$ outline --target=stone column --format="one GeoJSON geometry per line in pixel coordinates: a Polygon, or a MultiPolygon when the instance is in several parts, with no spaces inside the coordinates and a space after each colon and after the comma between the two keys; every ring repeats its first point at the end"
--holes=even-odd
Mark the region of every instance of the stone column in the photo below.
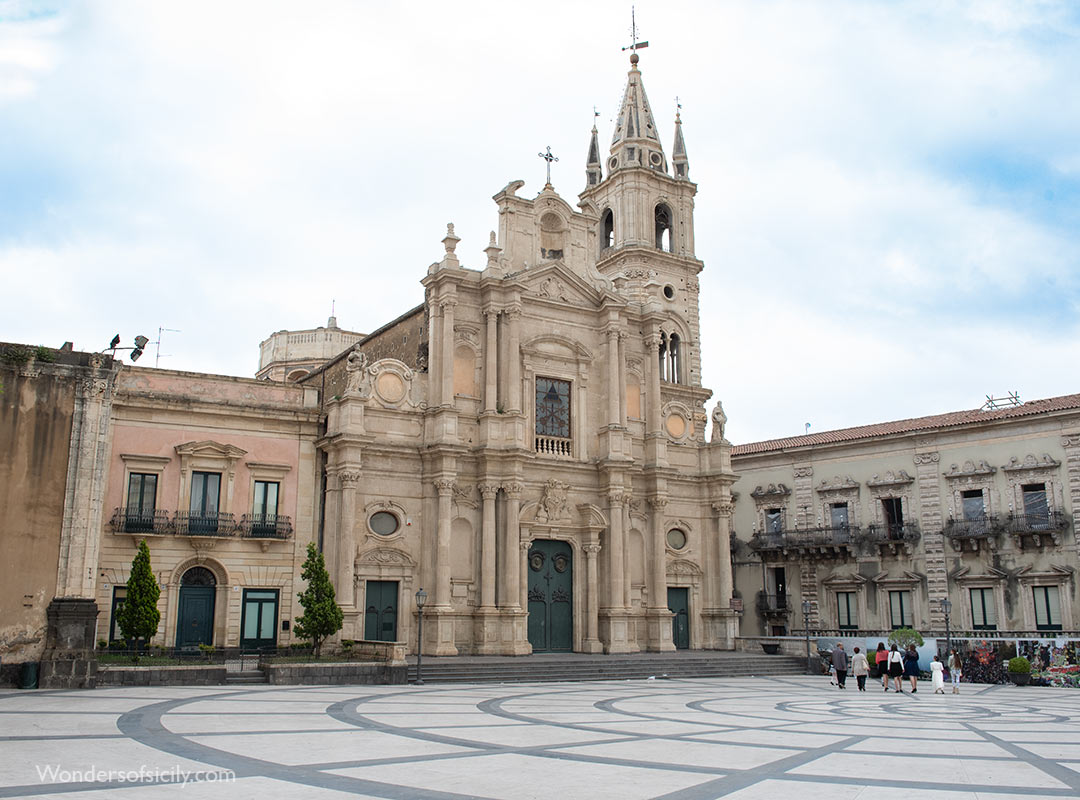
{"type": "Polygon", "coordinates": [[[478,487],[483,499],[481,543],[481,584],[480,603],[481,609],[495,609],[495,584],[497,569],[495,561],[496,553],[496,497],[499,488],[497,484],[482,484],[478,487]]]}
{"type": "Polygon", "coordinates": [[[661,422],[661,406],[660,389],[661,379],[658,359],[660,336],[657,331],[652,331],[644,339],[646,350],[646,379],[647,383],[646,424],[646,434],[656,434],[660,432],[661,422]]]}
{"type": "Polygon", "coordinates": [[[521,496],[524,488],[521,483],[511,482],[503,485],[507,498],[505,535],[503,548],[504,559],[503,572],[502,609],[520,611],[521,576],[520,531],[519,517],[521,496]]]}
{"type": "MultiPolygon", "coordinates": [[[[948,595],[948,580],[944,546],[943,522],[941,510],[940,481],[940,454],[936,452],[915,453],[913,460],[916,467],[916,477],[920,509],[921,542],[926,561],[929,627],[938,630],[944,630],[944,615],[940,602],[948,595]]],[[[920,621],[914,620],[916,628],[920,621]]]]}
{"type": "Polygon", "coordinates": [[[624,568],[624,533],[623,526],[624,494],[621,488],[611,488],[608,493],[609,538],[608,545],[608,568],[609,580],[608,607],[613,610],[622,610],[624,606],[624,584],[626,576],[624,568]]]}
{"type": "Polygon", "coordinates": [[[595,653],[602,652],[602,646],[599,640],[598,624],[599,610],[599,585],[597,556],[601,548],[598,542],[590,542],[582,546],[586,562],[587,593],[586,624],[586,635],[583,644],[584,652],[595,653]]]}
{"type": "Polygon", "coordinates": [[[442,309],[441,343],[442,365],[440,369],[441,395],[441,405],[454,405],[454,348],[455,344],[454,321],[454,309],[457,301],[452,298],[445,298],[439,302],[442,309]]]}
{"type": "Polygon", "coordinates": [[[485,382],[484,411],[488,413],[497,411],[497,363],[498,341],[497,337],[498,311],[487,307],[484,311],[486,324],[485,359],[485,382]]]}
{"type": "Polygon", "coordinates": [[[441,478],[433,481],[438,493],[438,509],[437,540],[435,564],[435,602],[436,608],[447,610],[451,607],[450,555],[451,535],[451,502],[455,481],[450,478],[441,478]]]}
{"type": "Polygon", "coordinates": [[[627,426],[627,407],[626,384],[626,373],[625,369],[626,359],[626,342],[628,335],[624,332],[619,334],[618,343],[618,380],[619,404],[620,410],[619,419],[622,426],[627,426]]]}
{"type": "Polygon", "coordinates": [[[672,616],[667,604],[666,541],[666,533],[664,523],[664,511],[669,501],[665,495],[655,495],[648,498],[650,509],[649,530],[650,552],[649,600],[647,614],[647,648],[653,652],[674,650],[672,627],[672,616]]]}
{"type": "Polygon", "coordinates": [[[717,594],[715,600],[716,606],[722,609],[729,609],[733,592],[733,579],[731,561],[730,542],[731,520],[735,506],[729,501],[725,500],[712,504],[717,520],[717,537],[715,573],[717,577],[715,582],[717,594]]]}
{"type": "Polygon", "coordinates": [[[517,307],[511,307],[505,311],[508,321],[508,352],[507,376],[508,382],[507,411],[519,413],[523,410],[521,384],[520,324],[521,310],[517,307]]]}
{"type": "Polygon", "coordinates": [[[439,302],[433,298],[429,304],[430,325],[428,343],[428,398],[431,406],[438,406],[441,402],[441,384],[440,373],[442,366],[443,354],[440,348],[442,340],[442,314],[439,302]]]}
{"type": "Polygon", "coordinates": [[[341,488],[340,493],[340,521],[337,533],[336,562],[336,591],[339,605],[355,608],[354,563],[356,556],[356,490],[361,477],[361,471],[345,469],[337,473],[341,488]]]}
{"type": "Polygon", "coordinates": [[[621,371],[619,367],[621,362],[619,356],[619,333],[616,327],[612,325],[606,329],[608,370],[608,424],[614,426],[621,425],[621,402],[620,379],[621,371]]]}

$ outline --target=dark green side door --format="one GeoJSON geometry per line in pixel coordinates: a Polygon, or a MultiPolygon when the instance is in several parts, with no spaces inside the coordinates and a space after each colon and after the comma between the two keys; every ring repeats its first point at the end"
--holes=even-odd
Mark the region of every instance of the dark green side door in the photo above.
{"type": "Polygon", "coordinates": [[[213,627],[215,596],[215,586],[181,586],[179,605],[177,639],[177,648],[191,648],[201,644],[213,644],[213,627]]]}
{"type": "Polygon", "coordinates": [[[572,616],[572,552],[568,543],[552,540],[538,540],[533,542],[529,552],[528,603],[528,636],[534,652],[568,652],[572,650],[573,633],[572,616]]]}
{"type": "Polygon", "coordinates": [[[365,626],[364,639],[376,641],[397,641],[397,617],[398,581],[366,581],[365,626]]]}
{"type": "Polygon", "coordinates": [[[688,649],[690,645],[688,603],[688,587],[670,587],[668,591],[668,608],[673,614],[673,643],[676,649],[688,649]]]}
{"type": "Polygon", "coordinates": [[[254,649],[271,648],[276,646],[277,617],[278,607],[278,590],[254,589],[244,589],[241,629],[241,647],[254,649]]]}

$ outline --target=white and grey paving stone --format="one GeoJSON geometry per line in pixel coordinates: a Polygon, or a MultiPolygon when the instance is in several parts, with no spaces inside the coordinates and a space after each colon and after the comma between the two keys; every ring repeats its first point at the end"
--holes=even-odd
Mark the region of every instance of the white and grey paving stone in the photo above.
{"type": "Polygon", "coordinates": [[[1080,797],[1080,692],[1059,689],[965,686],[961,695],[882,693],[879,686],[838,691],[819,678],[764,677],[580,683],[325,687],[130,687],[78,692],[0,692],[0,797],[81,800],[195,797],[225,800],[360,797],[399,800],[569,798],[774,800],[778,797],[893,800],[917,796],[923,800],[1007,800],[1080,797]],[[196,781],[197,770],[214,773],[196,781]]]}

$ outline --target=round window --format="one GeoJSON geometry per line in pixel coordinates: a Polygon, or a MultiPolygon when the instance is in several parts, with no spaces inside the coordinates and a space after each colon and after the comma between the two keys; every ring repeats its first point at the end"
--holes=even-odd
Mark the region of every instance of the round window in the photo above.
{"type": "Polygon", "coordinates": [[[675,291],[673,286],[669,284],[664,286],[663,291],[665,298],[669,300],[673,299],[675,295],[675,291]]]}
{"type": "Polygon", "coordinates": [[[618,165],[618,158],[614,155],[609,161],[609,169],[615,169],[618,165]]]}
{"type": "Polygon", "coordinates": [[[372,531],[379,535],[388,536],[393,534],[398,530],[399,524],[398,518],[394,514],[384,511],[379,511],[372,515],[369,520],[369,524],[372,531]]]}
{"type": "Polygon", "coordinates": [[[667,543],[672,549],[679,550],[683,549],[686,545],[687,541],[686,534],[681,530],[676,528],[668,531],[667,536],[667,543]]]}

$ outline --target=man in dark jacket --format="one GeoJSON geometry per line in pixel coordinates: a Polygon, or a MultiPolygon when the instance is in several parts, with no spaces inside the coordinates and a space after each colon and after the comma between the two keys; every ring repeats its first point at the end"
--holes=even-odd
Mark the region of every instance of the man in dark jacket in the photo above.
{"type": "Polygon", "coordinates": [[[838,642],[832,653],[832,663],[836,673],[837,683],[840,689],[845,689],[846,676],[849,662],[847,654],[843,647],[842,643],[838,642]]]}

